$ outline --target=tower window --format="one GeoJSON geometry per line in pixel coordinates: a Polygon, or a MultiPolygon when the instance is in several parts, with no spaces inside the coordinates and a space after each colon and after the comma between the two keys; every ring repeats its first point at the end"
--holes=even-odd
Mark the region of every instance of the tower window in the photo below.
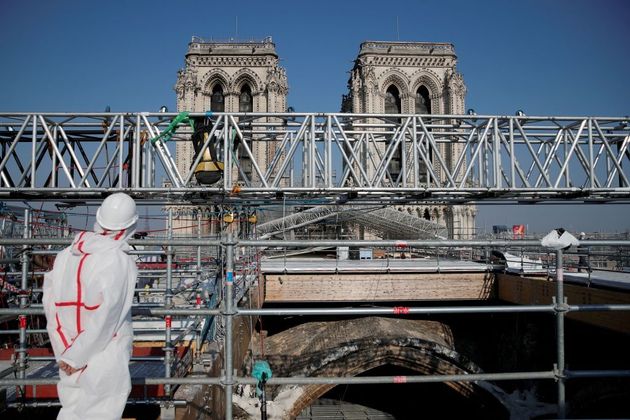
{"type": "MultiPolygon", "coordinates": [[[[420,86],[416,92],[415,101],[415,113],[425,115],[431,114],[431,102],[428,89],[424,86],[420,86]]],[[[420,167],[420,182],[427,183],[428,177],[426,167],[426,162],[421,162],[420,167]]],[[[429,164],[433,163],[433,147],[427,143],[427,147],[429,164]]],[[[423,118],[425,124],[431,124],[431,119],[423,118]]],[[[427,131],[431,131],[430,126],[427,131]]]]}
{"type": "MultiPolygon", "coordinates": [[[[395,86],[392,85],[387,88],[385,102],[385,114],[401,114],[401,100],[399,92],[395,86]]],[[[401,145],[398,145],[389,162],[388,170],[391,177],[392,183],[396,184],[401,173],[402,155],[402,149],[401,145]]],[[[396,119],[396,123],[400,123],[400,119],[396,119]]]]}
{"type": "Polygon", "coordinates": [[[216,84],[213,88],[211,98],[211,111],[216,112],[224,112],[225,110],[224,97],[223,90],[220,84],[216,84]]]}
{"type": "Polygon", "coordinates": [[[399,92],[397,88],[393,85],[388,88],[386,92],[385,103],[385,114],[397,114],[401,113],[401,100],[399,92]]]}
{"type": "Polygon", "coordinates": [[[252,96],[251,89],[248,85],[244,85],[240,92],[239,99],[239,112],[253,112],[253,100],[252,96]]]}
{"type": "Polygon", "coordinates": [[[420,86],[416,93],[415,104],[416,114],[431,114],[431,101],[429,95],[428,89],[424,86],[420,86]]]}

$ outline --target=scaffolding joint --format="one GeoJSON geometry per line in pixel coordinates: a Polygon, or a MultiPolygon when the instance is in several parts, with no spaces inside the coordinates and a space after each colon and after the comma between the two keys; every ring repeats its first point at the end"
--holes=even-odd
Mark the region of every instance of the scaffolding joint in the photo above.
{"type": "Polygon", "coordinates": [[[552,299],[553,305],[553,309],[556,314],[564,313],[568,313],[571,310],[569,305],[568,305],[566,297],[564,297],[562,303],[558,303],[557,297],[553,296],[552,299]]]}
{"type": "Polygon", "coordinates": [[[566,370],[561,370],[559,369],[557,364],[554,363],[552,371],[554,378],[555,382],[566,381],[568,378],[568,374],[567,376],[566,370]]]}

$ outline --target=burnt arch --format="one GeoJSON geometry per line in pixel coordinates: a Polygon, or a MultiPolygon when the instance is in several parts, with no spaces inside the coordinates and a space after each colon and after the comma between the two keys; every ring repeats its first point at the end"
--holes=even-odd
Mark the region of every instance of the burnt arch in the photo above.
{"type": "MultiPolygon", "coordinates": [[[[444,375],[480,373],[480,368],[455,351],[452,336],[448,327],[438,322],[431,321],[373,317],[331,322],[318,322],[302,324],[269,337],[265,341],[265,359],[270,363],[275,376],[281,377],[300,376],[358,376],[383,366],[391,366],[412,371],[417,375],[444,375]]],[[[282,386],[268,387],[268,397],[272,402],[277,396],[284,412],[283,418],[295,418],[305,409],[334,388],[336,384],[314,384],[301,386],[282,386]]],[[[505,394],[497,387],[489,383],[455,382],[445,382],[445,386],[462,398],[485,404],[494,404],[494,408],[509,417],[505,394]]]]}

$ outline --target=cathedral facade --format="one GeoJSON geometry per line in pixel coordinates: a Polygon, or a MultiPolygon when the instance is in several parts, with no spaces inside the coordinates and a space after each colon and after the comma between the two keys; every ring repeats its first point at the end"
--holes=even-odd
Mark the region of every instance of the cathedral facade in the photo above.
{"type": "MultiPolygon", "coordinates": [[[[348,83],[349,92],[342,100],[342,112],[392,114],[464,114],[466,88],[462,75],[456,70],[457,58],[452,44],[420,42],[369,42],[362,43],[348,83]]],[[[175,87],[178,112],[287,112],[288,81],[285,70],[279,64],[279,58],[271,38],[249,42],[214,42],[194,37],[188,47],[185,59],[185,67],[179,71],[175,87]]],[[[451,238],[466,238],[472,236],[476,211],[474,206],[460,206],[431,205],[427,206],[407,206],[399,210],[448,226],[451,238]]],[[[194,154],[192,142],[178,142],[176,146],[176,162],[180,173],[186,174],[191,170],[194,154]]],[[[252,152],[260,168],[264,171],[273,155],[273,142],[252,142],[252,152]]],[[[453,164],[462,151],[457,144],[441,144],[441,152],[449,164],[453,164]]],[[[186,207],[176,209],[175,224],[183,235],[192,233],[182,227],[189,223],[186,207]]],[[[436,164],[434,170],[438,177],[441,171],[436,164]]],[[[243,167],[247,167],[246,162],[241,162],[243,167]]]]}

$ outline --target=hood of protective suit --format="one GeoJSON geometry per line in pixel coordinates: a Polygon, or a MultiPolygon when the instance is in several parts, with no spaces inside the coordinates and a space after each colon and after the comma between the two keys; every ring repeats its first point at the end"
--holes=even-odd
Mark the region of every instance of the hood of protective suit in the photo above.
{"type": "Polygon", "coordinates": [[[541,245],[544,247],[554,249],[554,250],[567,249],[572,246],[579,246],[579,241],[572,234],[568,232],[563,229],[554,229],[545,236],[541,241],[541,245]]]}
{"type": "Polygon", "coordinates": [[[120,231],[109,231],[104,229],[95,223],[94,232],[82,232],[76,235],[71,246],[71,253],[76,256],[84,254],[91,254],[104,252],[109,250],[118,249],[126,253],[130,248],[127,241],[135,232],[135,225],[120,231]]]}

